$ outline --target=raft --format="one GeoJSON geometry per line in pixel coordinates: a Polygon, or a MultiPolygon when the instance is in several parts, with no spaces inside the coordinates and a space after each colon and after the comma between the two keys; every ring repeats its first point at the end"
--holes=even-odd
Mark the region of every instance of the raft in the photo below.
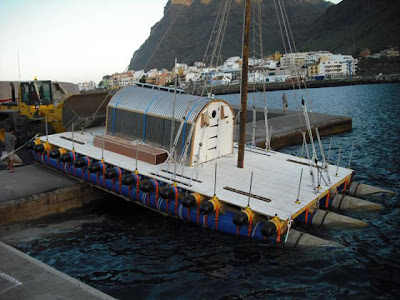
{"type": "Polygon", "coordinates": [[[158,212],[216,231],[253,238],[274,244],[287,240],[293,222],[300,224],[312,224],[317,211],[331,209],[336,195],[347,191],[352,182],[355,170],[334,166],[324,169],[320,162],[315,168],[321,172],[317,187],[309,175],[300,176],[310,172],[310,162],[306,159],[269,150],[246,147],[245,152],[246,167],[242,169],[236,168],[237,146],[233,141],[234,113],[229,104],[222,100],[210,99],[172,93],[167,90],[135,86],[128,86],[118,91],[107,106],[107,126],[92,128],[82,131],[61,133],[39,138],[30,147],[35,161],[60,172],[80,179],[92,185],[158,212]],[[172,125],[175,130],[170,134],[172,125]],[[171,111],[174,104],[175,112],[171,111]]]}

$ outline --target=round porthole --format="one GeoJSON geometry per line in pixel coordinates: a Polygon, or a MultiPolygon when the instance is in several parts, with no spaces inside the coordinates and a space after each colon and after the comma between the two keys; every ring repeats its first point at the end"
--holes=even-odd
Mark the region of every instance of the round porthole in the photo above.
{"type": "Polygon", "coordinates": [[[215,109],[212,113],[212,118],[215,118],[217,114],[216,110],[215,109]]]}

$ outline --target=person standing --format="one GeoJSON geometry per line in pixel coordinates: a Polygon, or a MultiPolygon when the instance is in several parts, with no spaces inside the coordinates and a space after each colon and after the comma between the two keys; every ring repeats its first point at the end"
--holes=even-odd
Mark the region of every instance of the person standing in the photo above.
{"type": "Polygon", "coordinates": [[[8,157],[8,165],[7,169],[8,169],[10,173],[14,172],[13,166],[15,158],[14,150],[15,150],[16,141],[16,137],[12,128],[10,128],[8,132],[5,135],[5,149],[7,153],[8,157]]]}
{"type": "Polygon", "coordinates": [[[282,97],[283,107],[283,113],[287,114],[285,113],[287,113],[288,103],[287,97],[285,93],[284,92],[282,97]]]}

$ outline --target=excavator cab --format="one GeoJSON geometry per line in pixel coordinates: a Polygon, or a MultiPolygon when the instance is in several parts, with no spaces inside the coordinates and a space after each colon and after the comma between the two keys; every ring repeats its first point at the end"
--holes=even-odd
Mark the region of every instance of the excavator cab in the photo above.
{"type": "Polygon", "coordinates": [[[36,106],[43,105],[49,105],[53,103],[52,94],[52,86],[51,81],[39,81],[35,80],[30,82],[21,82],[20,88],[21,92],[21,101],[27,105],[32,105],[36,106]]]}

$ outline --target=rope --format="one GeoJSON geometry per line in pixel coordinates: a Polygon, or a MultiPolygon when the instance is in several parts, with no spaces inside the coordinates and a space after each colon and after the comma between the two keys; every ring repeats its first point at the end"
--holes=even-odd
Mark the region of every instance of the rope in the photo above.
{"type": "Polygon", "coordinates": [[[181,7],[171,23],[162,37],[158,43],[155,49],[148,60],[142,71],[139,76],[140,79],[144,71],[147,67],[154,55],[155,54],[162,43],[167,35],[174,24],[176,20],[179,16],[181,12],[184,7],[184,5],[181,5],[181,7]]]}
{"type": "Polygon", "coordinates": [[[298,237],[295,243],[293,248],[296,248],[300,240],[304,235],[306,233],[302,232],[301,232],[298,237]]]}
{"type": "Polygon", "coordinates": [[[40,134],[36,134],[36,135],[24,144],[15,150],[11,151],[13,152],[8,153],[4,156],[1,157],[0,160],[1,161],[7,158],[9,154],[12,154],[18,151],[24,147],[30,142],[36,139],[39,135],[40,134]]]}
{"type": "MultiPolygon", "coordinates": [[[[245,23],[246,5],[243,5],[243,17],[242,34],[242,46],[241,53],[243,53],[244,45],[244,41],[245,23]]],[[[241,103],[239,103],[239,106],[238,113],[235,119],[235,126],[237,126],[237,124],[240,119],[241,107],[241,103]]],[[[242,87],[240,83],[239,87],[240,95],[242,94],[242,87]]],[[[240,77],[240,82],[242,77],[242,75],[240,71],[239,79],[240,77]]]]}
{"type": "Polygon", "coordinates": [[[252,219],[252,215],[250,212],[249,217],[249,221],[248,236],[252,235],[251,234],[252,228],[253,217],[252,219]]]}
{"type": "MultiPolygon", "coordinates": [[[[291,28],[287,14],[285,6],[283,6],[283,10],[288,24],[289,31],[293,45],[295,52],[297,52],[297,50],[295,42],[291,28]]],[[[310,109],[311,111],[312,103],[312,99],[309,95],[309,93],[306,82],[304,80],[304,88],[306,92],[307,99],[309,99],[310,109]]],[[[311,115],[315,123],[315,117],[313,113],[311,113],[311,115]]]]}
{"type": "MultiPolygon", "coordinates": [[[[211,56],[209,63],[209,67],[213,67],[214,63],[217,67],[219,60],[226,29],[227,23],[229,16],[232,0],[226,1],[221,1],[221,6],[219,12],[217,16],[216,23],[214,24],[214,28],[209,41],[212,41],[212,38],[215,33],[216,24],[220,23],[216,34],[215,43],[211,56]]],[[[201,96],[202,98],[206,90],[207,82],[210,75],[208,71],[205,81],[200,97],[201,96]]],[[[207,51],[204,56],[204,62],[207,58],[207,51]]],[[[213,86],[211,85],[210,93],[212,93],[213,86]]],[[[207,45],[207,50],[209,49],[210,43],[208,47],[207,45]]]]}
{"type": "MultiPolygon", "coordinates": [[[[255,146],[256,126],[257,117],[256,116],[255,96],[256,88],[256,75],[255,68],[256,48],[256,18],[252,18],[253,32],[253,69],[252,67],[254,77],[253,78],[253,102],[252,113],[253,117],[252,124],[252,140],[251,144],[254,148],[255,146]]],[[[255,7],[253,4],[252,11],[253,9],[253,13],[255,16],[255,7]]]]}
{"type": "Polygon", "coordinates": [[[328,192],[325,204],[325,208],[328,208],[329,206],[329,204],[330,192],[328,192]]]}
{"type": "Polygon", "coordinates": [[[339,211],[341,208],[342,202],[346,195],[343,194],[339,202],[338,209],[339,211]]]}
{"type": "MultiPolygon", "coordinates": [[[[267,99],[266,91],[265,72],[265,68],[263,69],[262,78],[262,82],[264,101],[264,117],[266,136],[266,140],[265,147],[267,152],[270,148],[270,143],[271,139],[270,135],[272,132],[270,134],[269,130],[268,118],[267,99]]],[[[263,50],[263,46],[262,19],[262,15],[261,2],[258,2],[258,24],[259,28],[260,48],[261,60],[264,61],[263,50]]]]}
{"type": "Polygon", "coordinates": [[[286,243],[288,239],[289,233],[291,229],[292,224],[292,220],[289,220],[288,222],[288,226],[287,231],[284,242],[286,243]]]}
{"type": "Polygon", "coordinates": [[[178,215],[178,211],[179,203],[178,201],[179,197],[178,188],[175,186],[173,186],[173,187],[175,191],[175,204],[174,202],[175,208],[175,215],[178,215]]]}
{"type": "Polygon", "coordinates": [[[217,232],[218,228],[219,214],[219,206],[217,206],[215,214],[215,229],[217,232]]]}
{"type": "MultiPolygon", "coordinates": [[[[113,91],[114,90],[110,90],[107,95],[103,100],[91,117],[85,118],[80,118],[72,108],[72,107],[69,106],[75,115],[75,116],[79,117],[79,119],[87,120],[96,116],[100,109],[103,105],[107,99],[111,94],[113,91]]],[[[140,48],[134,53],[134,55],[131,60],[132,61],[134,60],[142,48],[144,44],[142,44],[140,48]]],[[[165,13],[166,16],[168,14],[172,7],[172,5],[171,4],[165,13]]],[[[153,31],[155,31],[159,26],[161,22],[158,22],[154,28],[153,31]]],[[[129,67],[129,65],[128,65],[123,72],[124,73],[128,71],[129,67]]],[[[151,57],[147,63],[146,65],[147,67],[147,65],[152,57],[151,57]]],[[[143,72],[142,72],[139,77],[140,78],[141,77],[143,72]]],[[[178,16],[180,12],[181,11],[179,11],[178,16]]],[[[84,125],[85,124],[81,125],[84,126],[84,125]]],[[[174,20],[175,21],[176,17],[174,20]]],[[[162,42],[161,40],[160,43],[162,42]]]]}
{"type": "Polygon", "coordinates": [[[309,209],[307,206],[305,213],[305,223],[307,226],[308,220],[309,209]]]}
{"type": "MultiPolygon", "coordinates": [[[[181,165],[183,165],[187,157],[187,153],[190,145],[191,143],[192,136],[195,126],[195,124],[193,123],[189,132],[189,134],[184,145],[185,145],[183,151],[180,162],[181,165]]],[[[184,139],[184,136],[183,137],[184,139]]]]}
{"type": "Polygon", "coordinates": [[[358,182],[355,189],[353,194],[356,195],[357,195],[357,193],[358,187],[359,187],[361,183],[359,182],[358,182]]]}
{"type": "Polygon", "coordinates": [[[152,180],[152,181],[155,186],[155,201],[156,207],[158,207],[159,193],[159,185],[157,180],[153,179],[152,180]]]}
{"type": "MultiPolygon", "coordinates": [[[[203,63],[205,64],[207,57],[208,50],[209,50],[212,43],[215,32],[217,32],[217,36],[215,40],[215,45],[212,51],[211,58],[210,57],[209,67],[212,67],[215,59],[215,66],[218,65],[220,54],[222,50],[222,46],[225,34],[231,6],[232,0],[224,2],[223,0],[221,3],[216,20],[214,24],[212,33],[209,40],[203,59],[203,63]],[[218,22],[220,24],[217,31],[216,30],[218,22]],[[216,61],[215,57],[217,57],[216,61]]],[[[174,146],[170,149],[169,153],[171,158],[183,129],[184,134],[182,140],[182,151],[180,163],[181,165],[186,157],[188,148],[189,148],[191,136],[192,135],[190,132],[185,142],[185,129],[186,121],[192,112],[198,105],[202,101],[209,75],[208,73],[199,99],[197,104],[190,107],[190,105],[198,99],[194,98],[190,102],[184,114],[186,118],[182,121],[181,126],[177,133],[174,143],[174,146]],[[189,112],[189,116],[186,116],[188,114],[189,112]]],[[[196,85],[195,84],[192,93],[193,96],[196,89],[196,85]]],[[[189,131],[192,132],[193,128],[189,131]]]]}
{"type": "Polygon", "coordinates": [[[279,220],[278,221],[278,227],[277,238],[276,242],[279,243],[281,242],[281,224],[279,220]]]}
{"type": "Polygon", "coordinates": [[[323,226],[323,224],[329,212],[328,211],[324,211],[325,213],[321,221],[321,225],[320,223],[319,227],[323,226]]]}
{"type": "MultiPolygon", "coordinates": [[[[225,3],[223,2],[225,1],[221,1],[221,4],[219,8],[217,16],[215,20],[211,34],[202,60],[202,65],[207,65],[207,59],[208,55],[207,55],[210,48],[211,44],[213,44],[213,38],[214,34],[216,31],[217,25],[220,21],[222,8],[225,3]]],[[[193,86],[192,92],[191,95],[193,96],[196,90],[197,90],[198,82],[199,81],[196,81],[193,86]]],[[[209,75],[208,73],[206,77],[205,84],[208,81],[209,75]]],[[[209,64],[210,68],[212,66],[210,62],[209,64]]],[[[195,97],[194,100],[192,101],[195,101],[195,97]]]]}
{"type": "Polygon", "coordinates": [[[281,24],[280,19],[278,12],[278,9],[276,4],[276,0],[274,0],[275,9],[276,13],[279,26],[282,40],[283,45],[285,53],[287,53],[287,50],[285,41],[283,33],[281,24]]]}

